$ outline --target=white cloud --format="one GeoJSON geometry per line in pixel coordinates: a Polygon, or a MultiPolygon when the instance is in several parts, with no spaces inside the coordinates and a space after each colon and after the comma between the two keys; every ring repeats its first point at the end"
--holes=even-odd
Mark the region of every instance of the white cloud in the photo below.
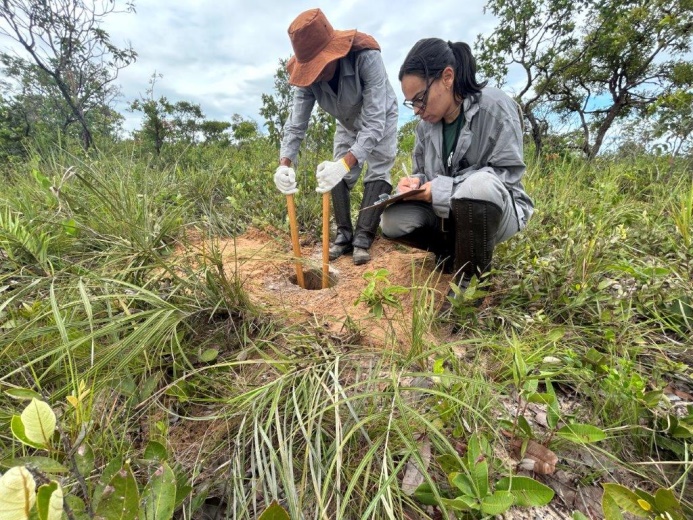
{"type": "MultiPolygon", "coordinates": [[[[339,2],[309,2],[302,0],[288,2],[276,0],[250,2],[235,0],[224,2],[208,0],[141,0],[136,5],[136,14],[112,14],[104,27],[114,44],[122,45],[129,41],[138,54],[138,60],[120,73],[119,79],[123,95],[117,109],[127,117],[126,128],[131,129],[139,125],[138,115],[125,113],[126,104],[146,93],[149,80],[154,72],[164,75],[156,84],[155,95],[164,95],[172,102],[183,100],[199,103],[208,119],[229,120],[234,113],[263,122],[259,114],[262,93],[272,93],[274,77],[279,59],[288,57],[292,52],[287,30],[290,23],[301,11],[319,6],[336,29],[356,28],[374,36],[380,43],[390,80],[398,97],[402,100],[397,77],[399,67],[407,52],[418,39],[433,36],[473,44],[478,33],[492,30],[494,23],[491,17],[483,14],[484,0],[470,0],[462,9],[459,2],[444,0],[435,3],[413,2],[398,3],[386,0],[354,0],[339,2]]],[[[407,120],[410,116],[403,108],[400,119],[407,120]]]]}

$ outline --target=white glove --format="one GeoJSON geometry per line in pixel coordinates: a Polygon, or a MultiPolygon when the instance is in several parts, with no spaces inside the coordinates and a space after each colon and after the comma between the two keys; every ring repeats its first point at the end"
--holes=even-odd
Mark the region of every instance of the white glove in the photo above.
{"type": "Polygon", "coordinates": [[[337,161],[324,161],[318,165],[316,175],[318,185],[316,189],[317,193],[325,193],[331,191],[343,178],[350,170],[350,169],[343,158],[337,161]]]}
{"type": "Polygon", "coordinates": [[[274,175],[274,181],[277,188],[283,195],[290,195],[298,192],[294,169],[287,166],[279,166],[274,175]]]}

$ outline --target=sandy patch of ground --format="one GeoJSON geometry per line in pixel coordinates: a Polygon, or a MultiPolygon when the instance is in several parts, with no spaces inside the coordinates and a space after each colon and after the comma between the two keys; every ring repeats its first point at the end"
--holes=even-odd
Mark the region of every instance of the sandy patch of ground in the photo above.
{"type": "MultiPolygon", "coordinates": [[[[402,310],[386,307],[386,313],[390,320],[373,318],[366,303],[354,304],[368,284],[363,274],[380,269],[388,270],[389,285],[410,288],[427,286],[434,290],[436,306],[440,305],[445,294],[451,277],[435,270],[433,255],[396,244],[380,237],[376,238],[371,249],[372,260],[367,265],[355,266],[350,254],[329,263],[330,276],[337,281],[327,289],[304,290],[296,282],[296,269],[289,233],[278,231],[252,229],[233,239],[219,239],[217,245],[222,253],[228,276],[237,275],[252,302],[274,315],[280,316],[288,323],[309,323],[326,329],[329,333],[343,337],[358,332],[361,344],[382,348],[384,344],[392,348],[407,349],[411,342],[411,320],[418,291],[414,290],[398,295],[402,310]]],[[[322,274],[322,243],[301,243],[301,251],[304,276],[309,285],[320,285],[322,274]]],[[[201,243],[189,237],[190,243],[199,248],[201,243]]]]}

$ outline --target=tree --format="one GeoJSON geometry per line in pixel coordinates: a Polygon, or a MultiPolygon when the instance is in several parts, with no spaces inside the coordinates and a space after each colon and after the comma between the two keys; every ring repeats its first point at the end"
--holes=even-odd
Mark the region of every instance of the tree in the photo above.
{"type": "Polygon", "coordinates": [[[413,118],[402,126],[398,131],[398,150],[401,152],[409,155],[413,152],[415,141],[415,131],[419,122],[419,118],[413,118]]]}
{"type": "Polygon", "coordinates": [[[536,117],[538,107],[548,105],[556,118],[573,125],[581,134],[580,149],[590,158],[599,153],[608,132],[617,123],[636,113],[644,114],[647,108],[677,87],[671,72],[686,60],[681,56],[691,49],[693,29],[693,2],[688,0],[584,0],[577,2],[562,0],[490,0],[486,8],[499,18],[499,24],[490,39],[478,39],[478,56],[484,70],[493,72],[492,77],[505,76],[512,65],[519,65],[524,73],[524,81],[518,98],[531,127],[532,136],[538,149],[552,121],[552,115],[542,121],[536,117]]]}
{"type": "Polygon", "coordinates": [[[693,63],[679,65],[672,73],[677,87],[659,98],[656,103],[648,107],[648,115],[654,119],[653,128],[653,136],[658,139],[664,139],[673,158],[693,151],[693,63]]]}
{"type": "MultiPolygon", "coordinates": [[[[69,135],[80,139],[80,132],[74,128],[75,119],[52,78],[36,65],[23,59],[6,55],[0,55],[0,65],[5,76],[13,81],[7,83],[4,89],[7,99],[11,106],[13,120],[21,122],[23,137],[44,142],[69,135]]],[[[107,87],[100,97],[94,99],[89,108],[84,114],[92,134],[111,139],[116,138],[123,118],[109,106],[112,99],[115,95],[115,88],[107,87]]]]}
{"type": "MultiPolygon", "coordinates": [[[[26,137],[24,121],[18,117],[19,113],[13,101],[4,97],[0,93],[0,160],[5,161],[12,156],[22,156],[24,151],[22,144],[23,138],[26,137]]],[[[0,81],[0,87],[4,85],[0,81]]]]}
{"type": "Polygon", "coordinates": [[[264,117],[270,140],[277,146],[280,144],[282,137],[282,130],[289,116],[292,104],[293,96],[293,88],[289,83],[289,76],[286,67],[288,59],[280,59],[278,68],[274,78],[274,94],[262,94],[262,107],[259,114],[264,117]]]}
{"type": "MultiPolygon", "coordinates": [[[[25,50],[32,61],[54,82],[62,97],[74,122],[80,124],[82,145],[86,150],[92,146],[93,140],[88,117],[89,110],[108,102],[107,93],[113,93],[113,83],[121,69],[127,66],[136,59],[136,52],[129,46],[121,49],[111,43],[109,35],[100,27],[106,16],[116,11],[115,1],[104,2],[96,0],[2,0],[0,4],[0,34],[15,41],[25,50]]],[[[134,4],[127,3],[125,11],[134,12],[134,4]]]]}
{"type": "Polygon", "coordinates": [[[531,135],[538,153],[540,154],[548,127],[548,121],[539,115],[541,105],[547,101],[537,84],[542,79],[547,80],[561,73],[562,69],[555,66],[555,61],[576,45],[578,41],[574,17],[581,3],[568,0],[490,0],[485,8],[500,20],[491,36],[485,39],[479,36],[476,45],[478,52],[477,57],[480,68],[487,77],[494,79],[502,87],[511,67],[517,66],[521,69],[522,80],[516,97],[529,124],[531,135]]]}
{"type": "Polygon", "coordinates": [[[130,103],[129,110],[133,112],[141,112],[143,115],[143,122],[140,130],[134,132],[135,136],[145,143],[153,145],[156,155],[159,156],[165,141],[172,131],[172,125],[168,119],[173,107],[163,95],[157,100],[154,96],[155,82],[163,76],[154,72],[149,81],[149,85],[146,91],[146,95],[130,103]]]}
{"type": "Polygon", "coordinates": [[[240,114],[234,114],[232,117],[231,127],[234,140],[240,144],[251,141],[259,135],[259,129],[256,121],[248,119],[244,119],[240,114]]]}
{"type": "Polygon", "coordinates": [[[225,132],[232,126],[231,123],[224,121],[203,121],[200,126],[200,130],[202,133],[205,145],[214,143],[226,145],[230,145],[230,140],[229,135],[225,132]]]}

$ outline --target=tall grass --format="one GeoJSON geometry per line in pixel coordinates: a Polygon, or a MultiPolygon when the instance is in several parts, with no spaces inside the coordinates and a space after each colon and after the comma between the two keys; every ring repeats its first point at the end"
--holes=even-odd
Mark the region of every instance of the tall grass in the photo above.
{"type": "MultiPolygon", "coordinates": [[[[536,204],[536,214],[525,231],[497,248],[489,304],[463,321],[456,336],[435,318],[435,272],[420,286],[411,288],[416,303],[411,316],[393,315],[410,323],[409,352],[372,351],[351,342],[337,343],[310,324],[282,324],[253,306],[238,275],[228,275],[214,238],[241,233],[251,225],[286,229],[285,201],[270,181],[277,151],[261,140],[247,146],[224,149],[198,146],[158,159],[143,157],[130,145],[94,157],[47,150],[5,172],[0,205],[0,383],[4,389],[31,388],[56,407],[85,380],[92,392],[93,438],[102,466],[118,454],[137,458],[151,439],[167,443],[178,470],[194,486],[181,511],[187,517],[212,504],[227,518],[256,518],[274,498],[295,518],[452,518],[450,511],[428,509],[402,488],[402,476],[414,466],[421,468],[421,478],[441,494],[447,480],[445,460],[459,462],[470,433],[483,432],[500,456],[490,468],[495,478],[515,472],[504,429],[517,421],[527,389],[557,392],[561,424],[588,423],[607,433],[607,439],[594,446],[571,446],[540,425],[530,424],[533,437],[558,451],[566,469],[583,482],[617,480],[629,474],[646,488],[669,487],[690,507],[689,457],[693,415],[661,393],[668,384],[689,392],[693,322],[690,227],[692,193],[690,174],[684,167],[660,177],[656,157],[626,163],[612,159],[587,163],[571,158],[531,163],[525,183],[536,204]],[[210,244],[202,253],[185,253],[186,231],[193,228],[210,244]],[[189,429],[206,433],[184,443],[178,439],[189,429]],[[582,464],[580,453],[589,452],[599,467],[582,464]],[[526,387],[518,386],[518,358],[522,363],[526,387]]],[[[302,234],[319,236],[321,203],[313,191],[312,158],[306,156],[299,167],[302,234]]],[[[15,457],[26,453],[7,433],[18,403],[4,394],[0,397],[0,450],[15,457]]]]}

